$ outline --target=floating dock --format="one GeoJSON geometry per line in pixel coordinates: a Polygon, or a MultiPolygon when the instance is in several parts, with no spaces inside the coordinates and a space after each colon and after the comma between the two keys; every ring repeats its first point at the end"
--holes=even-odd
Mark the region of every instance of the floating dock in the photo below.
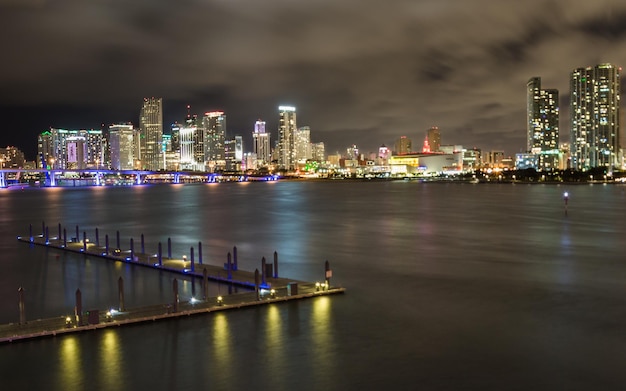
{"type": "Polygon", "coordinates": [[[76,226],[76,235],[68,241],[66,230],[61,231],[61,225],[58,226],[59,235],[52,237],[48,236],[48,228],[42,223],[42,234],[32,235],[32,225],[28,236],[18,236],[19,241],[65,251],[69,251],[107,260],[123,262],[181,274],[202,279],[203,292],[202,299],[193,298],[188,301],[180,301],[178,295],[178,281],[174,278],[172,301],[166,304],[128,309],[124,306],[123,279],[119,278],[119,307],[111,309],[83,311],[80,289],[76,291],[76,306],[71,317],[66,315],[47,319],[25,320],[23,289],[19,289],[20,322],[0,325],[0,343],[4,343],[125,325],[141,323],[192,315],[302,299],[345,292],[345,288],[330,285],[331,271],[327,260],[325,264],[325,273],[323,282],[307,282],[278,277],[278,259],[275,251],[273,263],[268,263],[262,258],[260,273],[258,269],[253,272],[240,270],[237,264],[237,249],[233,248],[233,257],[228,253],[227,262],[222,266],[209,265],[202,261],[201,243],[198,243],[198,263],[194,256],[194,248],[190,248],[190,257],[173,258],[171,252],[171,242],[168,238],[167,257],[162,252],[161,242],[156,253],[145,253],[143,234],[141,238],[141,251],[135,252],[134,241],[130,239],[130,249],[121,250],[119,230],[116,234],[115,246],[109,246],[109,236],[105,236],[105,245],[101,246],[98,229],[94,239],[88,238],[85,231],[79,241],[79,230],[76,226]],[[209,280],[246,287],[254,291],[214,297],[208,297],[208,284],[209,280]]]}

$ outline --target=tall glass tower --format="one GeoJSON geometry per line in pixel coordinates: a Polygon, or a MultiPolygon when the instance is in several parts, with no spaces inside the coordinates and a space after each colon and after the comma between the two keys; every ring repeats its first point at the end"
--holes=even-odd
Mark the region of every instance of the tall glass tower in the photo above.
{"type": "Polygon", "coordinates": [[[279,106],[280,119],[279,128],[279,166],[287,170],[295,170],[297,161],[296,156],[295,134],[297,129],[296,122],[296,108],[289,106],[279,106]]]}
{"type": "Polygon", "coordinates": [[[162,106],[162,98],[156,98],[145,98],[140,113],[140,157],[142,168],[155,171],[165,168],[162,156],[163,113],[162,106]]]}
{"type": "Polygon", "coordinates": [[[606,167],[612,169],[619,166],[620,138],[619,122],[620,88],[620,73],[621,69],[611,64],[606,63],[591,67],[575,69],[571,74],[570,82],[571,114],[571,167],[580,170],[585,170],[595,167],[606,167]]]}
{"type": "Polygon", "coordinates": [[[270,162],[271,158],[270,141],[270,134],[266,132],[266,122],[261,120],[255,122],[253,137],[253,144],[254,152],[257,157],[257,162],[259,166],[267,166],[270,162]]]}
{"type": "Polygon", "coordinates": [[[226,169],[225,149],[226,131],[226,114],[222,111],[206,112],[201,123],[205,133],[204,138],[204,147],[205,151],[204,155],[210,172],[214,172],[226,169]]]}
{"type": "Polygon", "coordinates": [[[558,169],[559,159],[558,141],[559,139],[559,99],[558,90],[554,89],[541,89],[541,79],[538,77],[532,77],[527,84],[527,151],[537,155],[538,159],[538,170],[551,170],[558,169]]]}

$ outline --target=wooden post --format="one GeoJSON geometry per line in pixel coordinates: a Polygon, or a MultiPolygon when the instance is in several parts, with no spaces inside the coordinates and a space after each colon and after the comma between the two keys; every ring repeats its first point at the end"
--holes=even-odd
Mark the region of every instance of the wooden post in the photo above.
{"type": "Polygon", "coordinates": [[[198,242],[198,250],[199,264],[203,264],[202,253],[202,246],[201,242],[198,242]]]}
{"type": "Polygon", "coordinates": [[[63,230],[63,243],[64,247],[67,247],[67,233],[65,227],[63,230]]]}
{"type": "Polygon", "coordinates": [[[116,249],[121,249],[120,242],[120,235],[119,231],[120,230],[116,231],[116,249]]]}
{"type": "Polygon", "coordinates": [[[144,254],[145,254],[145,246],[144,235],[142,232],[141,237],[141,253],[144,254]]]}
{"type": "Polygon", "coordinates": [[[265,273],[266,267],[266,261],[265,257],[262,257],[261,263],[262,261],[261,279],[263,285],[266,285],[266,271],[265,273]]]}
{"type": "Polygon", "coordinates": [[[232,280],[232,269],[231,258],[231,254],[230,251],[227,255],[227,265],[228,279],[231,280],[232,280]]]}
{"type": "Polygon", "coordinates": [[[238,270],[238,261],[237,252],[237,248],[235,245],[233,248],[233,270],[238,270]]]}
{"type": "Polygon", "coordinates": [[[75,318],[78,325],[79,326],[83,325],[82,324],[82,295],[80,289],[77,289],[75,295],[76,300],[75,313],[75,318]]]}
{"type": "Polygon", "coordinates": [[[108,256],[109,253],[109,238],[108,234],[105,234],[105,251],[108,256]]]}
{"type": "Polygon", "coordinates": [[[79,227],[80,226],[76,225],[76,236],[75,234],[76,241],[77,241],[81,240],[78,238],[80,238],[79,233],[79,227]]]}
{"type": "Polygon", "coordinates": [[[32,241],[33,241],[32,226],[32,224],[29,224],[29,240],[32,241]]]}
{"type": "Polygon", "coordinates": [[[134,239],[132,238],[130,238],[130,256],[131,262],[134,262],[135,258],[134,257],[134,239]]]}
{"type": "Polygon", "coordinates": [[[49,244],[49,229],[46,225],[45,230],[45,243],[48,244],[49,244]]]}
{"type": "Polygon", "coordinates": [[[87,244],[86,240],[87,240],[86,236],[86,232],[84,230],[83,232],[83,252],[86,252],[87,250],[87,244]]]}
{"type": "Polygon", "coordinates": [[[99,231],[97,227],[95,230],[95,234],[96,246],[98,247],[100,246],[99,237],[99,231]]]}
{"type": "Polygon", "coordinates": [[[178,283],[177,279],[174,279],[173,282],[173,289],[174,297],[173,310],[174,312],[178,312],[178,304],[179,300],[178,289],[178,283]]]}
{"type": "Polygon", "coordinates": [[[257,301],[260,300],[259,280],[259,273],[258,269],[255,269],[255,287],[256,297],[257,301]]]}
{"type": "Polygon", "coordinates": [[[24,290],[21,286],[18,290],[18,294],[19,302],[18,306],[19,308],[19,324],[22,325],[26,323],[25,310],[24,290]]]}
{"type": "Polygon", "coordinates": [[[45,221],[42,221],[42,237],[44,237],[45,233],[45,221]]]}
{"type": "Polygon", "coordinates": [[[60,242],[62,239],[61,233],[62,234],[61,224],[59,222],[58,227],[58,237],[57,237],[60,242]]]}
{"type": "Polygon", "coordinates": [[[158,263],[161,268],[162,265],[162,246],[160,241],[158,244],[158,263]]]}
{"type": "Polygon", "coordinates": [[[119,307],[119,311],[121,311],[121,312],[125,311],[124,294],[124,289],[123,278],[120,276],[118,279],[118,287],[119,307]]]}
{"type": "Polygon", "coordinates": [[[171,238],[168,237],[168,258],[172,259],[172,249],[171,238]]]}
{"type": "Polygon", "coordinates": [[[278,255],[276,251],[274,253],[274,269],[273,274],[274,272],[274,278],[278,278],[278,255]]]}
{"type": "Polygon", "coordinates": [[[190,265],[191,271],[193,274],[195,271],[195,266],[194,253],[194,249],[192,246],[190,249],[191,267],[190,265]]]}

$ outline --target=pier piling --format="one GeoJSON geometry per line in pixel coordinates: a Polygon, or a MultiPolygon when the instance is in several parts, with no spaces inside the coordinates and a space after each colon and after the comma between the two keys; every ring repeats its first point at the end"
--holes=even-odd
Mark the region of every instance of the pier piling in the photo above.
{"type": "Polygon", "coordinates": [[[232,266],[231,255],[230,251],[227,255],[227,271],[228,279],[231,280],[232,278],[232,266]]]}
{"type": "Polygon", "coordinates": [[[190,251],[191,264],[190,266],[191,272],[194,273],[195,271],[195,267],[194,252],[194,248],[192,247],[191,246],[190,251]]]}
{"type": "Polygon", "coordinates": [[[58,240],[62,240],[62,235],[61,237],[62,232],[62,228],[60,222],[58,225],[58,240]]]}
{"type": "Polygon", "coordinates": [[[125,311],[124,296],[124,289],[123,278],[120,276],[118,279],[118,287],[119,307],[119,311],[121,312],[125,311]]]}
{"type": "Polygon", "coordinates": [[[142,232],[141,237],[141,253],[144,254],[145,254],[145,244],[144,235],[142,232]]]}
{"type": "Polygon", "coordinates": [[[105,234],[105,251],[108,256],[109,253],[109,238],[108,234],[105,234]]]}
{"type": "Polygon", "coordinates": [[[134,253],[134,239],[132,238],[130,238],[130,257],[131,261],[133,261],[135,260],[134,253]]]}
{"type": "Polygon", "coordinates": [[[24,290],[21,286],[18,290],[18,294],[19,302],[18,306],[19,310],[19,324],[22,325],[26,323],[25,310],[24,290]]]}
{"type": "Polygon", "coordinates": [[[46,225],[45,230],[45,242],[48,243],[49,243],[49,229],[46,225]]]}
{"type": "Polygon", "coordinates": [[[86,252],[87,250],[87,240],[86,233],[87,232],[83,231],[83,251],[86,252]]]}
{"type": "Polygon", "coordinates": [[[67,247],[67,233],[65,227],[63,230],[63,246],[66,247],[67,247]]]}
{"type": "Polygon", "coordinates": [[[119,231],[120,230],[116,231],[116,249],[121,249],[120,244],[120,235],[119,231]]]}
{"type": "Polygon", "coordinates": [[[332,276],[332,272],[329,265],[329,261],[327,259],[325,262],[325,276],[326,288],[327,290],[330,284],[330,280],[332,276]]]}
{"type": "Polygon", "coordinates": [[[274,253],[274,265],[273,276],[274,278],[278,278],[278,255],[276,251],[274,253]]]}
{"type": "Polygon", "coordinates": [[[203,263],[202,254],[202,243],[200,242],[198,242],[198,250],[199,264],[201,264],[203,263]]]}
{"type": "Polygon", "coordinates": [[[258,269],[255,269],[255,286],[256,298],[258,302],[260,299],[259,280],[259,273],[258,269]]]}
{"type": "Polygon", "coordinates": [[[160,241],[158,244],[158,263],[161,268],[162,266],[162,245],[160,241]]]}
{"type": "Polygon", "coordinates": [[[77,224],[75,228],[76,228],[75,236],[76,240],[77,241],[78,241],[80,237],[79,234],[79,227],[77,224]]]}
{"type": "Polygon", "coordinates": [[[237,248],[235,245],[233,248],[233,270],[236,271],[238,270],[238,261],[237,252],[237,248]]]}
{"type": "Polygon", "coordinates": [[[95,228],[95,234],[96,246],[100,247],[99,236],[99,232],[98,228],[95,228]]]}
{"type": "Polygon", "coordinates": [[[171,238],[168,237],[168,258],[172,259],[172,249],[171,238]]]}
{"type": "Polygon", "coordinates": [[[46,222],[42,221],[42,238],[45,234],[45,223],[46,222]]]}
{"type": "Polygon", "coordinates": [[[173,312],[178,312],[179,295],[178,292],[178,282],[176,278],[173,281],[173,291],[174,295],[173,312]]]}
{"type": "Polygon", "coordinates": [[[33,224],[29,224],[29,240],[32,241],[33,241],[32,225],[33,224]]]}
{"type": "Polygon", "coordinates": [[[75,311],[75,318],[78,325],[78,326],[82,326],[83,322],[82,321],[82,295],[80,289],[77,289],[75,295],[76,302],[75,311]]]}
{"type": "Polygon", "coordinates": [[[262,257],[261,264],[262,262],[261,269],[261,279],[262,285],[266,285],[266,261],[265,257],[262,257]]]}

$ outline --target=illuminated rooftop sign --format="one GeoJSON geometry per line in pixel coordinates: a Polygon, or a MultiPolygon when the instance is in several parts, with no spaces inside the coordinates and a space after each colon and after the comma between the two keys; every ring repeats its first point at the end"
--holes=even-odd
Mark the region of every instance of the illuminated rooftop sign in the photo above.
{"type": "Polygon", "coordinates": [[[282,111],[290,111],[295,112],[296,110],[296,108],[292,106],[279,106],[279,110],[282,111]]]}

